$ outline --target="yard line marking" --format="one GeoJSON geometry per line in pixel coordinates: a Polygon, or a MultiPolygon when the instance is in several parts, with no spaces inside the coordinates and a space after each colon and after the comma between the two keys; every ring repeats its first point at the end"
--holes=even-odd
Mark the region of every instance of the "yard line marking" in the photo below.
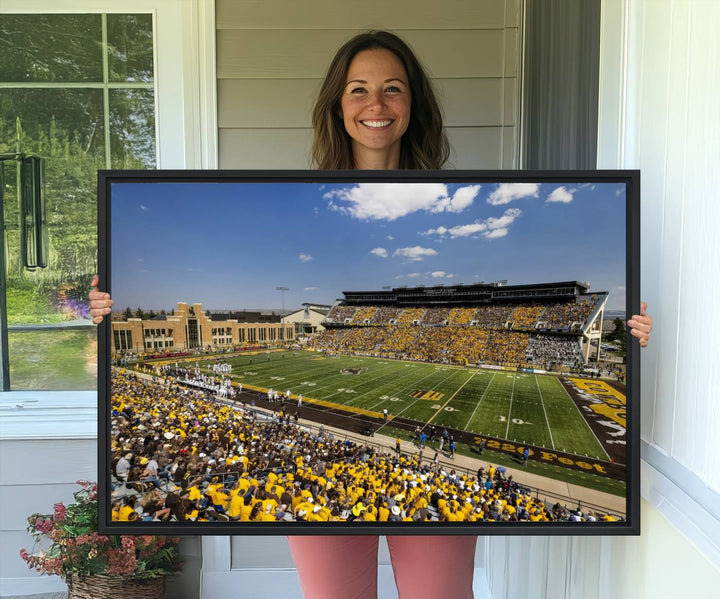
{"type": "Polygon", "coordinates": [[[438,414],[442,412],[442,411],[462,389],[468,382],[476,376],[477,371],[471,373],[471,375],[441,407],[435,413],[426,423],[423,427],[423,429],[433,421],[438,414]]]}
{"type": "MultiPolygon", "coordinates": [[[[416,405],[418,402],[422,402],[424,400],[416,399],[416,400],[407,406],[402,410],[396,414],[394,416],[398,416],[402,414],[402,413],[416,405]]],[[[457,371],[455,371],[440,381],[439,385],[435,385],[437,386],[441,385],[447,380],[456,374],[457,374],[457,371]]],[[[402,389],[399,393],[401,393],[406,390],[416,385],[415,381],[414,383],[402,389]]],[[[431,376],[436,373],[432,373],[419,380],[421,381],[428,377],[429,376],[431,376]]],[[[379,405],[381,404],[377,404],[375,405],[379,405]]],[[[385,401],[387,400],[382,400],[385,401]]],[[[429,420],[428,423],[430,422],[429,420]]]]}
{"type": "Polygon", "coordinates": [[[543,398],[542,392],[539,386],[539,382],[536,374],[535,377],[536,383],[540,397],[541,402],[546,421],[551,442],[552,449],[555,449],[555,447],[551,429],[546,411],[543,398]]]}
{"type": "MultiPolygon", "coordinates": [[[[605,448],[603,444],[597,436],[585,418],[574,400],[567,390],[562,384],[559,377],[557,377],[557,383],[561,388],[567,396],[570,402],[576,409],[582,421],[591,433],[598,443],[601,449],[609,461],[611,459],[605,448]]],[[[567,379],[568,377],[564,377],[567,379]]]]}
{"type": "Polygon", "coordinates": [[[509,426],[511,421],[510,416],[511,416],[512,404],[514,394],[514,390],[516,379],[516,374],[513,378],[513,383],[509,405],[509,408],[507,420],[507,424],[505,438],[507,439],[509,435],[509,426]]]}
{"type": "Polygon", "coordinates": [[[476,412],[480,404],[484,398],[494,379],[497,373],[494,373],[491,379],[476,406],[470,418],[466,424],[463,430],[468,430],[468,427],[473,419],[476,412]]]}

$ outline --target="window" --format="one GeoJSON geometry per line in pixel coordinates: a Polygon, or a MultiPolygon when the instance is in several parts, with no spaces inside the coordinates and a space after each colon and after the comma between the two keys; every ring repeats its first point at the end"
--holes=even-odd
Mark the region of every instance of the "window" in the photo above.
{"type": "Polygon", "coordinates": [[[128,350],[132,349],[132,338],[131,331],[127,330],[116,330],[113,332],[114,336],[114,341],[116,351],[128,350]]]}
{"type": "MultiPolygon", "coordinates": [[[[4,389],[91,389],[96,387],[96,331],[89,319],[86,299],[92,275],[96,270],[96,171],[100,168],[155,168],[156,158],[153,22],[151,14],[12,14],[0,19],[0,43],[3,59],[0,63],[0,150],[3,187],[3,224],[5,259],[0,269],[7,282],[7,325],[0,333],[7,336],[8,352],[2,358],[9,367],[9,380],[3,380],[4,389]],[[19,200],[16,179],[16,155],[39,156],[44,160],[45,218],[49,251],[46,268],[26,269],[20,249],[19,200]]],[[[118,348],[130,342],[128,335],[115,339],[118,348]]]]}

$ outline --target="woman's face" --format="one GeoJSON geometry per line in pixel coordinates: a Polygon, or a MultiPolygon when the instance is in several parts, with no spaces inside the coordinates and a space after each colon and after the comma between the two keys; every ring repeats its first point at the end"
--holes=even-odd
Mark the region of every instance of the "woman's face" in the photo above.
{"type": "Polygon", "coordinates": [[[397,163],[387,165],[383,168],[397,168],[399,161],[401,139],[409,124],[411,105],[411,94],[407,74],[400,60],[391,51],[382,49],[360,51],[350,63],[340,104],[345,128],[352,140],[353,155],[357,167],[368,158],[373,157],[373,162],[390,160],[397,163]]]}

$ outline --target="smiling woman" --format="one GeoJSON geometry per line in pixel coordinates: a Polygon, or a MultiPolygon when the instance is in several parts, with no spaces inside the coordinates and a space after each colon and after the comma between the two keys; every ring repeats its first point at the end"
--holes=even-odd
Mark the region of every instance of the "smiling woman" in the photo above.
{"type": "Polygon", "coordinates": [[[410,115],[411,96],[406,73],[399,59],[390,50],[378,49],[359,52],[350,64],[347,75],[348,82],[341,98],[341,114],[346,131],[352,139],[351,145],[356,168],[368,168],[385,169],[399,162],[402,135],[407,131],[410,115]]]}
{"type": "Polygon", "coordinates": [[[319,169],[363,169],[367,168],[440,169],[449,157],[449,145],[443,129],[442,116],[431,82],[422,66],[404,41],[390,32],[372,31],[354,37],[340,48],[330,65],[321,87],[312,117],[314,136],[312,151],[313,162],[319,169]]]}

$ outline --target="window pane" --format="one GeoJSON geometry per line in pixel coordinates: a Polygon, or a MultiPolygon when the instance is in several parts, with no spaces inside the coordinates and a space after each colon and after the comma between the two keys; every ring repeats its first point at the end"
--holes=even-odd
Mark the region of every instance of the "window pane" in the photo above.
{"type": "Polygon", "coordinates": [[[109,80],[113,82],[153,82],[153,46],[152,15],[148,14],[141,15],[107,15],[109,80]]]}
{"type": "Polygon", "coordinates": [[[110,93],[110,118],[111,160],[112,168],[125,169],[154,168],[156,160],[154,100],[154,90],[140,89],[122,90],[112,89],[110,93]]]}
{"type": "Polygon", "coordinates": [[[76,330],[60,330],[9,332],[9,349],[11,357],[11,369],[10,378],[13,390],[41,389],[46,390],[63,390],[94,389],[97,383],[97,357],[96,328],[93,326],[86,329],[76,330]]]}
{"type": "MultiPolygon", "coordinates": [[[[16,118],[21,123],[20,148],[23,152],[40,156],[45,160],[45,197],[50,248],[50,262],[48,268],[30,272],[23,269],[21,261],[17,190],[15,184],[15,161],[5,161],[4,168],[6,176],[4,211],[7,257],[7,273],[10,293],[30,283],[47,294],[58,285],[63,284],[70,289],[79,284],[81,279],[94,271],[96,256],[96,170],[104,167],[103,115],[102,90],[59,89],[21,90],[5,90],[0,101],[0,153],[15,151],[17,141],[16,118]]],[[[54,318],[50,316],[62,308],[56,305],[47,316],[26,320],[11,308],[8,315],[10,323],[52,322],[54,318]]]]}
{"type": "Polygon", "coordinates": [[[16,119],[19,118],[23,134],[21,149],[26,152],[33,152],[44,158],[64,156],[66,151],[79,152],[93,160],[104,160],[104,136],[103,95],[101,89],[1,89],[0,94],[0,152],[16,151],[16,119]]]}
{"type": "Polygon", "coordinates": [[[101,19],[100,15],[63,14],[51,15],[11,15],[5,14],[0,16],[0,82],[102,82],[102,62],[101,19]]]}
{"type": "MultiPolygon", "coordinates": [[[[89,323],[87,300],[91,278],[97,267],[97,169],[106,168],[106,147],[110,149],[113,167],[152,168],[155,164],[155,134],[154,93],[152,89],[108,90],[110,105],[106,116],[103,89],[60,88],[65,81],[102,83],[101,15],[0,15],[0,46],[10,56],[0,64],[0,81],[54,82],[53,87],[44,89],[0,89],[0,153],[22,152],[44,158],[45,199],[49,247],[49,267],[27,270],[22,264],[15,160],[4,161],[3,240],[5,244],[9,334],[10,385],[12,389],[87,389],[96,387],[96,328],[89,323]],[[105,130],[106,117],[111,122],[111,131],[105,130]]],[[[148,14],[137,17],[110,15],[107,22],[112,45],[109,55],[116,79],[119,72],[126,81],[152,81],[152,20],[148,14]]]]}

